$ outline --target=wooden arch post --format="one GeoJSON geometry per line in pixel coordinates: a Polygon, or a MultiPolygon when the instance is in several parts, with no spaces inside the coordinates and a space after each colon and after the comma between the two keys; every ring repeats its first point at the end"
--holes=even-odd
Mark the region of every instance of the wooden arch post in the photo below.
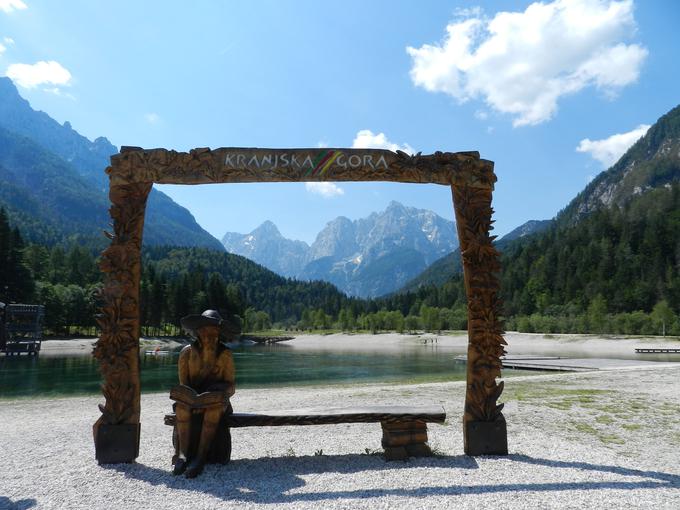
{"type": "Polygon", "coordinates": [[[498,295],[500,287],[497,275],[500,271],[499,253],[493,245],[494,236],[490,236],[492,210],[491,206],[492,189],[463,184],[451,185],[461,253],[463,261],[464,278],[468,307],[468,341],[465,408],[463,420],[464,430],[464,450],[467,455],[507,455],[507,435],[505,419],[502,413],[503,404],[496,403],[503,390],[503,382],[498,383],[496,379],[500,378],[502,365],[500,357],[505,354],[500,300],[498,295]]]}
{"type": "Polygon", "coordinates": [[[501,374],[500,356],[504,353],[497,274],[499,270],[498,252],[494,249],[489,231],[491,227],[491,199],[495,178],[492,162],[480,158],[477,152],[437,153],[430,155],[414,155],[377,149],[263,149],[245,148],[195,149],[187,153],[158,149],[146,150],[136,147],[123,147],[120,154],[114,155],[108,168],[113,232],[109,234],[111,245],[103,252],[100,266],[105,275],[100,317],[101,335],[94,350],[103,378],[102,389],[106,402],[98,407],[102,413],[93,426],[97,461],[101,463],[132,462],[139,454],[141,396],[139,350],[140,325],[139,292],[141,265],[141,248],[146,200],[153,183],[176,184],[242,183],[250,182],[379,181],[440,184],[451,187],[461,248],[468,305],[468,355],[466,396],[464,418],[465,454],[507,454],[507,440],[505,423],[498,400],[503,388],[496,380],[501,374]]]}
{"type": "Polygon", "coordinates": [[[141,391],[139,350],[140,324],[139,293],[141,270],[141,248],[146,202],[153,183],[144,183],[111,184],[109,196],[111,203],[110,214],[113,220],[113,233],[106,233],[112,243],[102,254],[100,267],[105,276],[105,285],[101,293],[101,313],[97,319],[101,328],[101,335],[95,346],[94,355],[99,362],[101,372],[104,379],[102,389],[106,404],[98,406],[102,414],[93,426],[97,460],[101,463],[132,462],[139,454],[141,391]]]}

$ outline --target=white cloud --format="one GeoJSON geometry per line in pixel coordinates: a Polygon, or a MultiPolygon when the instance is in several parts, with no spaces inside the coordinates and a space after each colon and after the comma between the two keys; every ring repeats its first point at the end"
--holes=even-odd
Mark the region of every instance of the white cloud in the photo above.
{"type": "Polygon", "coordinates": [[[6,75],[23,88],[34,88],[40,85],[69,86],[72,77],[69,71],[56,61],[40,61],[34,64],[13,64],[8,67],[6,75]]]}
{"type": "Polygon", "coordinates": [[[21,0],[0,0],[0,10],[4,11],[5,13],[9,13],[15,10],[22,10],[27,8],[27,5],[21,0]]]}
{"type": "Polygon", "coordinates": [[[144,118],[146,122],[152,125],[158,124],[161,120],[160,116],[157,113],[151,112],[149,113],[144,114],[144,118]]]}
{"type": "Polygon", "coordinates": [[[455,8],[453,12],[455,18],[461,18],[480,17],[483,13],[483,9],[479,6],[473,6],[475,7],[463,8],[455,8]]]}
{"type": "Polygon", "coordinates": [[[312,193],[321,195],[325,198],[332,198],[336,196],[344,195],[344,190],[332,182],[305,182],[305,186],[306,190],[312,193]]]}
{"type": "Polygon", "coordinates": [[[576,150],[580,152],[588,153],[592,157],[602,163],[603,167],[607,168],[611,166],[638,140],[645,135],[650,126],[646,124],[641,124],[637,128],[625,133],[615,134],[607,138],[600,140],[590,140],[588,138],[581,140],[576,150]]]}
{"type": "Polygon", "coordinates": [[[533,3],[523,12],[499,12],[492,18],[486,18],[476,11],[470,11],[466,17],[449,23],[443,43],[406,48],[413,64],[410,72],[413,83],[431,92],[443,92],[463,102],[474,99],[483,99],[490,108],[514,116],[514,126],[539,124],[548,120],[556,113],[558,100],[565,95],[575,93],[591,85],[610,95],[615,94],[620,88],[637,80],[641,66],[648,53],[641,45],[623,43],[636,30],[632,0],[556,0],[550,3],[533,3]]]}
{"type": "Polygon", "coordinates": [[[4,37],[2,43],[0,43],[0,55],[2,55],[6,50],[8,45],[9,46],[14,45],[14,41],[12,38],[8,37],[4,37]]]}
{"type": "Polygon", "coordinates": [[[321,140],[317,142],[317,148],[326,148],[329,146],[328,142],[324,141],[325,140],[321,140]]]}
{"type": "Polygon", "coordinates": [[[474,113],[474,117],[479,120],[484,120],[488,119],[488,112],[480,109],[481,110],[476,110],[474,113]]]}
{"type": "Polygon", "coordinates": [[[58,87],[49,87],[43,89],[44,92],[55,95],[56,96],[67,98],[74,101],[76,100],[76,97],[73,95],[64,91],[58,87]]]}
{"type": "Polygon", "coordinates": [[[386,149],[392,151],[400,150],[411,154],[415,153],[414,149],[408,144],[399,145],[388,140],[384,133],[375,134],[370,130],[367,129],[359,131],[353,141],[352,148],[386,149]]]}

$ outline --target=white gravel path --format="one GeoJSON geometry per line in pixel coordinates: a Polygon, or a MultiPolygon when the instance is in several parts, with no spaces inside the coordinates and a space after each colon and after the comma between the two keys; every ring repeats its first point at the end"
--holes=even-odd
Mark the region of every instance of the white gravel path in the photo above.
{"type": "Polygon", "coordinates": [[[234,409],[246,411],[334,405],[442,403],[450,419],[446,425],[430,425],[430,442],[439,454],[432,458],[386,463],[380,456],[365,454],[380,447],[380,424],[233,429],[233,461],[225,466],[209,466],[201,477],[192,481],[170,475],[171,429],[163,425],[163,416],[171,406],[166,394],[143,395],[141,453],[136,464],[104,467],[95,463],[91,429],[101,397],[0,401],[0,509],[115,509],[310,508],[317,509],[364,508],[437,508],[680,508],[680,367],[651,370],[629,370],[510,378],[504,394],[509,431],[510,456],[470,458],[463,455],[461,424],[464,384],[370,385],[240,390],[234,398],[234,409]]]}

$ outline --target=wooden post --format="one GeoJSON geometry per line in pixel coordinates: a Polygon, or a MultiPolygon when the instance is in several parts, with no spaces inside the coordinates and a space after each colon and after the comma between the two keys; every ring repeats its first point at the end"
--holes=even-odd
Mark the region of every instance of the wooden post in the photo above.
{"type": "Polygon", "coordinates": [[[505,420],[502,414],[503,404],[496,404],[503,389],[503,382],[497,383],[496,379],[501,376],[501,356],[505,353],[502,323],[500,319],[501,309],[498,274],[500,270],[499,254],[493,245],[494,236],[490,236],[492,210],[491,206],[492,188],[470,186],[466,184],[453,184],[452,189],[453,200],[463,264],[465,285],[468,304],[468,327],[467,382],[464,418],[464,450],[467,455],[507,455],[507,434],[505,420]]]}
{"type": "Polygon", "coordinates": [[[101,328],[101,335],[95,346],[94,355],[99,362],[103,380],[102,389],[106,404],[98,406],[102,414],[93,426],[96,456],[100,464],[107,463],[133,462],[138,455],[139,449],[140,415],[140,375],[139,346],[140,328],[139,293],[141,266],[141,248],[146,200],[153,183],[134,183],[122,185],[112,185],[109,194],[112,205],[110,212],[113,222],[113,234],[107,233],[112,243],[102,254],[100,268],[105,274],[105,285],[100,295],[101,303],[101,314],[97,317],[101,328]]]}

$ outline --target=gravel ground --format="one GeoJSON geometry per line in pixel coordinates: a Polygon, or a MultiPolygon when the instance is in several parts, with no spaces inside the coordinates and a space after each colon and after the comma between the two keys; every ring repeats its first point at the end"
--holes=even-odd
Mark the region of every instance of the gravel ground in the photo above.
{"type": "Polygon", "coordinates": [[[445,425],[429,425],[430,443],[438,454],[431,458],[386,463],[380,456],[380,424],[352,424],[304,427],[250,428],[233,430],[233,461],[225,466],[209,466],[201,477],[191,480],[170,475],[171,429],[163,425],[163,416],[171,406],[166,394],[143,395],[140,457],[134,465],[97,466],[90,430],[102,397],[0,401],[0,447],[4,457],[0,467],[0,508],[110,509],[309,508],[410,508],[680,508],[680,398],[680,367],[509,378],[505,396],[510,456],[469,458],[463,455],[460,419],[464,394],[463,383],[340,386],[241,390],[233,400],[234,408],[243,411],[334,405],[442,403],[450,419],[445,425]]]}

